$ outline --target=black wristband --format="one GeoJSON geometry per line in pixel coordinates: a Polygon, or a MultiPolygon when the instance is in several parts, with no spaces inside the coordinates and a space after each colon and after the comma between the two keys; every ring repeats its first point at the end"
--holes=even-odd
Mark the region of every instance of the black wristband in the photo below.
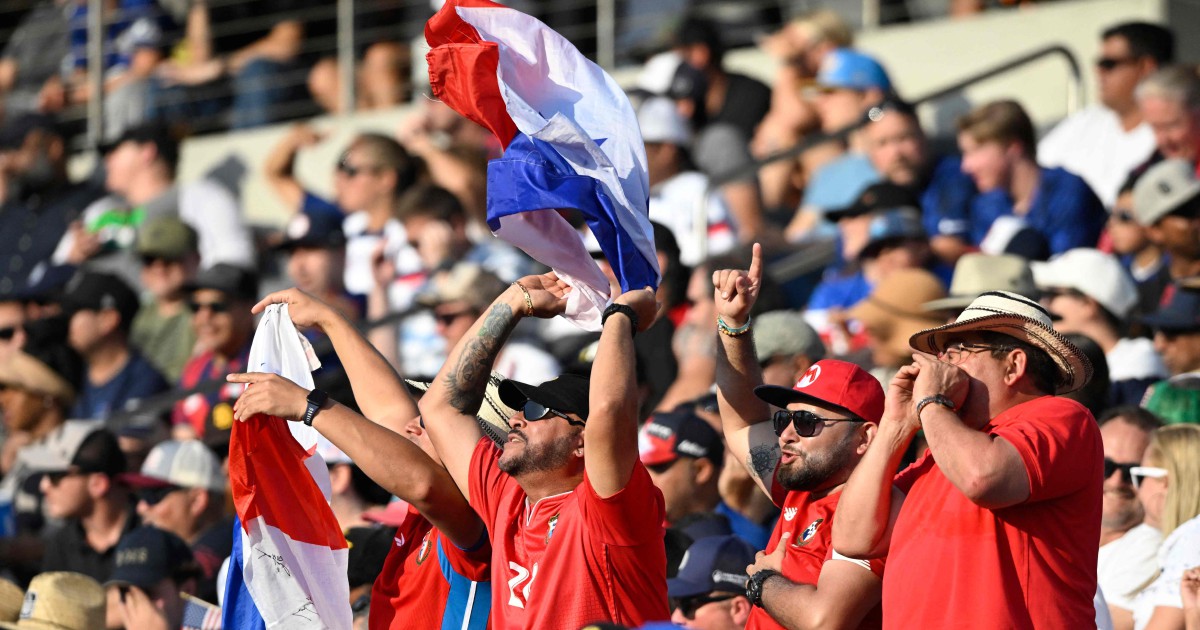
{"type": "Polygon", "coordinates": [[[311,427],[314,419],[318,412],[328,400],[328,394],[322,390],[318,389],[312,389],[307,396],[307,407],[302,420],[305,425],[311,427]]]}
{"type": "Polygon", "coordinates": [[[751,576],[747,581],[746,596],[752,605],[762,608],[763,606],[762,600],[763,590],[763,586],[766,580],[781,573],[768,569],[763,569],[751,576]]]}
{"type": "Polygon", "coordinates": [[[609,317],[615,313],[619,313],[624,315],[630,319],[632,330],[632,335],[636,336],[638,330],[639,322],[638,316],[632,307],[624,304],[613,303],[606,308],[603,312],[602,319],[602,328],[609,317]]]}

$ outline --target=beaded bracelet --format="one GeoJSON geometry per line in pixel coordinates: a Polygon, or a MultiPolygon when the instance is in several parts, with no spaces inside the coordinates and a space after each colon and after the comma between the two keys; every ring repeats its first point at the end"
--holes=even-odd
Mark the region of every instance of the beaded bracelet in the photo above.
{"type": "Polygon", "coordinates": [[[747,321],[742,327],[732,328],[725,323],[719,314],[717,320],[718,330],[723,334],[733,337],[742,335],[749,331],[751,327],[751,319],[748,317],[747,321]]]}
{"type": "Polygon", "coordinates": [[[514,281],[511,285],[517,286],[523,294],[525,303],[525,316],[533,316],[533,306],[530,294],[526,288],[518,282],[514,281]]]}

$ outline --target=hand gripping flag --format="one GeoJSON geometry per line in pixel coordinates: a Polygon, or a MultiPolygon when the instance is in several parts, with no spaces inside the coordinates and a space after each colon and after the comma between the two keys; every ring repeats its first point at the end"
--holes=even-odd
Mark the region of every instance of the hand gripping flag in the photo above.
{"type": "MultiPolygon", "coordinates": [[[[227,628],[325,628],[350,630],[352,624],[347,577],[348,546],[329,504],[330,490],[327,466],[315,452],[318,433],[303,424],[261,415],[232,427],[228,469],[239,526],[235,527],[234,544],[225,595],[223,626],[227,628]]],[[[280,374],[308,390],[314,386],[311,371],[317,361],[289,318],[286,305],[271,305],[266,309],[252,343],[247,370],[280,374]]]]}
{"type": "Polygon", "coordinates": [[[491,231],[551,268],[574,289],[568,297],[566,317],[585,329],[599,330],[602,311],[610,297],[609,283],[589,255],[578,234],[555,209],[572,208],[581,211],[624,290],[659,285],[659,272],[648,208],[647,160],[635,113],[627,97],[608,74],[577,51],[567,40],[534,18],[487,0],[448,0],[426,24],[425,37],[432,50],[427,55],[432,93],[457,112],[491,130],[506,149],[502,157],[489,163],[487,213],[491,231]]]}

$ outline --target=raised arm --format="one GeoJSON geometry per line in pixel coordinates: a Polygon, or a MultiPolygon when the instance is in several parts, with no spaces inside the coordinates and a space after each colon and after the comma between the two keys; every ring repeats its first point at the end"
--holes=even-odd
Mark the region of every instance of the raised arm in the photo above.
{"type": "MultiPolygon", "coordinates": [[[[734,336],[717,333],[718,341],[716,376],[718,403],[726,442],[733,455],[744,465],[759,486],[768,496],[772,496],[775,469],[780,457],[778,441],[769,422],[771,411],[769,405],[754,395],[753,389],[762,384],[761,368],[756,358],[752,335],[748,333],[734,336]]],[[[754,244],[750,270],[717,270],[713,274],[714,298],[718,315],[727,327],[736,330],[750,323],[750,312],[757,298],[762,278],[761,245],[754,244]]]]}
{"type": "Polygon", "coordinates": [[[252,312],[258,314],[271,304],[278,303],[287,304],[292,322],[300,326],[318,328],[328,336],[341,363],[360,409],[366,417],[398,434],[402,434],[405,424],[419,414],[417,406],[410,396],[401,378],[386,360],[348,320],[329,305],[298,289],[294,288],[270,294],[252,308],[252,312]]]}
{"type": "Polygon", "coordinates": [[[301,210],[305,191],[294,175],[294,164],[297,152],[302,148],[314,145],[322,140],[322,136],[306,124],[297,124],[273,147],[263,163],[263,174],[268,184],[290,213],[301,210]]]}
{"type": "MultiPolygon", "coordinates": [[[[618,310],[608,317],[604,324],[592,369],[589,387],[589,413],[584,434],[584,462],[589,484],[602,499],[610,497],[626,487],[638,456],[637,436],[638,406],[635,353],[633,343],[633,321],[618,310]]],[[[657,310],[654,292],[648,288],[626,291],[613,302],[631,307],[638,318],[638,332],[647,329],[654,321],[657,310]]]]}
{"type": "Polygon", "coordinates": [[[565,309],[565,295],[570,288],[552,273],[519,279],[520,286],[511,286],[500,295],[472,326],[449,354],[441,370],[420,402],[419,407],[429,435],[446,468],[464,496],[469,499],[469,475],[472,445],[483,436],[475,418],[482,402],[492,367],[499,352],[522,316],[553,317],[565,309]],[[526,291],[531,302],[526,302],[526,291]]]}
{"type": "MultiPolygon", "coordinates": [[[[361,470],[382,487],[411,504],[461,548],[470,548],[479,542],[484,530],[483,524],[459,491],[448,473],[415,444],[404,436],[367,419],[331,399],[315,417],[311,426],[350,457],[361,470]]],[[[307,407],[305,390],[283,376],[263,373],[229,374],[229,382],[251,384],[234,405],[235,420],[245,421],[260,413],[294,421],[303,417],[307,407]]]]}

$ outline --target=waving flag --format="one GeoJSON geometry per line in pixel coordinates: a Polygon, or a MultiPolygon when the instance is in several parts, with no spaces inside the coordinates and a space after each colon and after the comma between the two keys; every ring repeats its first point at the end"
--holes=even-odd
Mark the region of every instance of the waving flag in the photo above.
{"type": "Polygon", "coordinates": [[[492,232],[549,266],[574,288],[568,300],[566,317],[586,329],[599,330],[601,313],[609,299],[609,284],[588,253],[577,232],[555,209],[571,207],[582,212],[624,290],[658,285],[659,273],[648,209],[647,161],[634,110],[622,90],[601,68],[585,58],[567,40],[532,17],[487,0],[448,0],[426,25],[425,37],[432,50],[426,55],[433,94],[459,113],[491,130],[506,149],[502,157],[489,164],[487,216],[492,232]]]}
{"type": "MultiPolygon", "coordinates": [[[[224,602],[224,628],[325,628],[350,630],[352,623],[347,576],[348,546],[329,505],[330,489],[327,466],[315,452],[318,434],[311,427],[277,418],[259,417],[233,425],[228,465],[234,502],[238,518],[224,602]]],[[[307,389],[313,388],[311,370],[320,365],[290,320],[286,305],[272,305],[264,312],[249,353],[248,370],[280,374],[307,389]]]]}

